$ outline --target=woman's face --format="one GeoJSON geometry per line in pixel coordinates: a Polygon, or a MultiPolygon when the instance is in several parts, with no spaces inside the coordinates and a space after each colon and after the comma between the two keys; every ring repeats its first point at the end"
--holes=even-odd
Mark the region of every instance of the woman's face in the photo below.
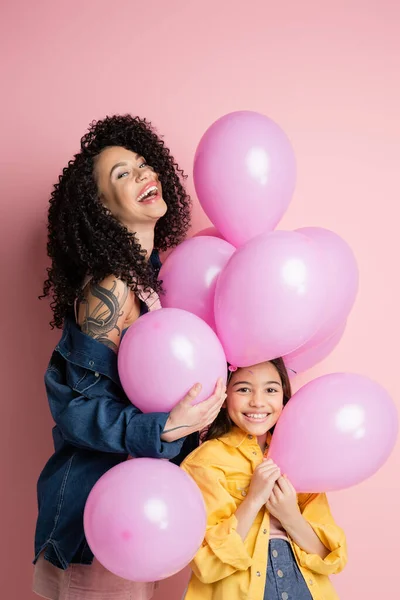
{"type": "Polygon", "coordinates": [[[135,232],[143,226],[151,223],[155,224],[167,212],[167,206],[162,196],[162,187],[157,175],[150,165],[146,163],[144,158],[125,148],[117,146],[112,146],[103,150],[96,159],[94,172],[100,199],[104,205],[113,215],[119,221],[131,231],[135,232]]]}

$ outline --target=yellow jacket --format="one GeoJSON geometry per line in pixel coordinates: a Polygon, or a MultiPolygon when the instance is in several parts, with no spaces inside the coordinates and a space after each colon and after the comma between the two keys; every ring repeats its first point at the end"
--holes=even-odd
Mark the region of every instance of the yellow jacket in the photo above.
{"type": "MultiPolygon", "coordinates": [[[[231,432],[220,438],[205,442],[187,457],[181,466],[196,482],[204,497],[207,513],[207,526],[206,535],[202,545],[191,563],[192,573],[185,600],[262,600],[265,588],[269,535],[269,515],[265,507],[259,512],[244,543],[236,530],[237,524],[235,512],[246,495],[254,469],[262,461],[263,456],[256,438],[235,427],[231,432]]],[[[317,555],[308,554],[292,542],[293,550],[298,564],[314,600],[334,600],[339,599],[329,579],[330,575],[339,573],[348,561],[345,534],[335,523],[325,494],[298,494],[298,500],[302,514],[311,525],[322,542],[331,552],[324,560],[317,555]]]]}

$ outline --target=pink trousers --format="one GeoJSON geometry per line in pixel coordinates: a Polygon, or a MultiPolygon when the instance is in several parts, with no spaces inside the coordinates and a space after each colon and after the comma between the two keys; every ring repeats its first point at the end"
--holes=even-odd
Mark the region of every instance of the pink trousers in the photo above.
{"type": "Polygon", "coordinates": [[[54,566],[41,555],[35,566],[33,586],[33,592],[50,600],[149,600],[153,597],[153,593],[156,586],[154,583],[139,583],[128,581],[117,576],[108,571],[95,559],[92,565],[71,564],[65,571],[54,566]]]}

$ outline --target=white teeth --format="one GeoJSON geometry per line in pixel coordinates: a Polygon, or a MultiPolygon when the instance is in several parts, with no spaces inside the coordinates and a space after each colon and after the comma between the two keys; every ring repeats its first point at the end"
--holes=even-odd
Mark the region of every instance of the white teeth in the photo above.
{"type": "Polygon", "coordinates": [[[156,193],[158,190],[157,186],[154,185],[146,190],[146,192],[145,192],[138,197],[137,200],[139,202],[141,201],[150,194],[155,191],[156,193]]]}
{"type": "Polygon", "coordinates": [[[268,415],[268,413],[257,413],[253,414],[249,413],[245,415],[248,416],[246,417],[257,419],[265,419],[268,415]]]}

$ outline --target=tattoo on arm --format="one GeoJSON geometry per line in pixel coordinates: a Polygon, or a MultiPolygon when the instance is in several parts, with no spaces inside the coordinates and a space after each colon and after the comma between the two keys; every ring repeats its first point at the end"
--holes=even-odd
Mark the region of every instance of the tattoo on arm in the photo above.
{"type": "Polygon", "coordinates": [[[114,280],[112,288],[108,289],[98,284],[91,285],[91,294],[99,300],[95,307],[89,312],[89,304],[86,299],[82,303],[86,305],[85,316],[82,325],[82,331],[91,337],[106,345],[116,352],[119,347],[106,336],[116,329],[119,337],[121,335],[121,331],[117,324],[118,320],[123,314],[122,309],[128,296],[128,287],[125,285],[122,295],[114,293],[118,282],[114,280]]]}
{"type": "Polygon", "coordinates": [[[95,339],[96,339],[103,344],[111,349],[115,352],[118,352],[118,346],[113,342],[107,338],[105,337],[95,337],[95,339]]]}

